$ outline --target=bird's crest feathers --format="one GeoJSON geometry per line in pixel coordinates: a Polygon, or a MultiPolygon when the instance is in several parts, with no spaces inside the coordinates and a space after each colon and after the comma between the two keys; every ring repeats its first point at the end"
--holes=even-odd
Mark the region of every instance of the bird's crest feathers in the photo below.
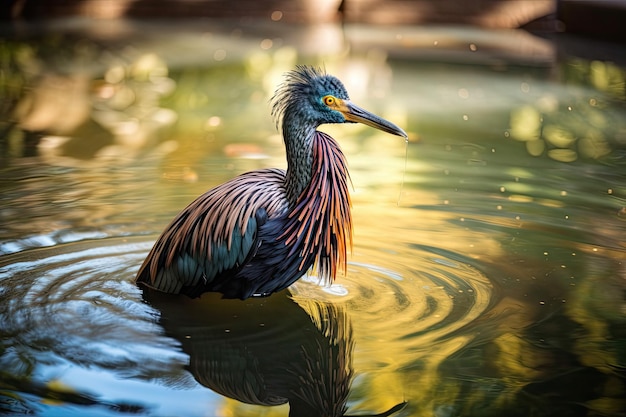
{"type": "Polygon", "coordinates": [[[342,82],[335,77],[326,73],[324,69],[317,67],[302,65],[298,65],[295,70],[290,71],[285,74],[285,80],[277,89],[270,101],[271,105],[271,112],[277,127],[280,131],[284,116],[288,113],[287,109],[303,109],[307,107],[306,105],[316,98],[320,99],[327,94],[332,94],[342,99],[348,100],[349,98],[346,90],[342,82]]]}

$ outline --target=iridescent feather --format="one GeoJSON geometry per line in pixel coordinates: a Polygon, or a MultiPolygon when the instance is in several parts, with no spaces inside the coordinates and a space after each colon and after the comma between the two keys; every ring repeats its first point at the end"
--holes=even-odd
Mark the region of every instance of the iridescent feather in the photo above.
{"type": "Polygon", "coordinates": [[[173,220],[158,239],[138,272],[136,282],[163,292],[186,294],[193,297],[207,291],[218,291],[228,298],[246,298],[253,295],[267,295],[287,287],[304,274],[316,263],[319,278],[328,284],[334,280],[338,270],[346,271],[347,253],[352,244],[352,224],[346,160],[336,141],[326,134],[315,130],[322,123],[361,122],[391,133],[407,137],[400,128],[352,104],[342,83],[336,78],[309,67],[300,67],[288,74],[272,99],[272,113],[283,134],[287,155],[288,170],[267,169],[248,172],[210,190],[196,199],[173,220]]]}

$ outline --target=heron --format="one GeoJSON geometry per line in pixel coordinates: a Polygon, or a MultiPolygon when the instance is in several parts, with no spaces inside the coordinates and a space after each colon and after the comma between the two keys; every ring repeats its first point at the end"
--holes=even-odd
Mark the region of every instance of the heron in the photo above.
{"type": "Polygon", "coordinates": [[[347,161],[335,139],[317,129],[321,124],[360,123],[408,139],[404,129],[352,103],[342,82],[322,69],[310,66],[298,66],[287,74],[270,101],[272,115],[285,144],[287,164],[286,170],[269,168],[244,173],[204,193],[192,202],[175,217],[158,238],[138,271],[135,281],[139,285],[162,292],[185,295],[195,298],[206,292],[220,292],[223,298],[247,298],[253,296],[267,296],[288,287],[313,268],[322,282],[332,284],[338,271],[347,272],[347,252],[352,246],[352,222],[347,161]]]}

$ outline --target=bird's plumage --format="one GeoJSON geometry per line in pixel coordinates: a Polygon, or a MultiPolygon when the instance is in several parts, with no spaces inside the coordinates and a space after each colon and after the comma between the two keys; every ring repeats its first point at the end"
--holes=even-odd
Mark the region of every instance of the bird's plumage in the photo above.
{"type": "Polygon", "coordinates": [[[272,112],[283,135],[287,153],[288,170],[267,169],[248,172],[210,190],[196,199],[173,220],[158,239],[138,272],[136,282],[163,292],[186,294],[193,297],[207,291],[218,291],[228,298],[246,298],[252,295],[267,295],[288,287],[316,263],[319,278],[330,283],[339,269],[346,269],[347,250],[352,245],[352,228],[347,164],[337,142],[328,135],[315,129],[321,124],[359,121],[398,135],[407,136],[400,128],[351,104],[343,84],[336,78],[309,67],[299,67],[287,75],[285,82],[277,91],[272,100],[272,112]]]}

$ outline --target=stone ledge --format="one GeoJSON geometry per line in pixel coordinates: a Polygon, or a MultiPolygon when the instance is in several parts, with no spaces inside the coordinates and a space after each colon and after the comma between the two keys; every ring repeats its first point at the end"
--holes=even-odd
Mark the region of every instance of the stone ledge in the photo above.
{"type": "Polygon", "coordinates": [[[0,17],[11,19],[42,19],[77,16],[108,19],[124,17],[143,18],[168,18],[202,17],[232,19],[250,18],[275,19],[277,15],[273,12],[280,12],[280,20],[288,22],[325,22],[341,20],[352,23],[385,24],[465,24],[493,28],[518,28],[555,12],[555,0],[384,0],[186,0],[8,0],[8,6],[0,10],[0,17]]]}

